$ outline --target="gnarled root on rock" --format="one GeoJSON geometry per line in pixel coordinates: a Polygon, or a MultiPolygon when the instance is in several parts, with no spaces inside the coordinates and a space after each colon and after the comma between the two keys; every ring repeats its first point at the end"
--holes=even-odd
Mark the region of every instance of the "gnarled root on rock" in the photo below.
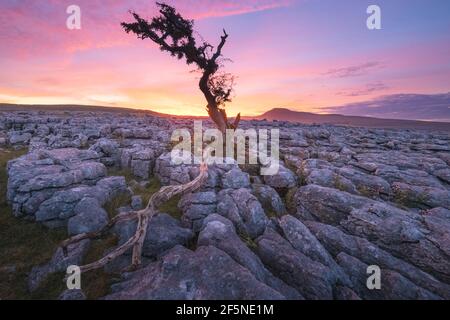
{"type": "Polygon", "coordinates": [[[195,179],[188,183],[182,185],[164,186],[160,190],[151,196],[146,207],[142,210],[123,213],[116,216],[100,231],[92,233],[85,233],[76,235],[62,242],[61,246],[65,255],[67,254],[67,247],[71,244],[78,242],[84,239],[97,239],[103,237],[113,226],[119,222],[137,219],[138,222],[135,234],[129,240],[106,255],[102,258],[94,262],[80,267],[80,271],[84,272],[100,268],[104,266],[111,261],[125,253],[129,248],[133,248],[131,269],[136,269],[141,263],[141,258],[142,248],[145,238],[149,221],[158,213],[158,207],[172,198],[177,195],[193,192],[199,189],[205,182],[208,176],[208,169],[206,163],[200,164],[200,173],[195,179]]]}

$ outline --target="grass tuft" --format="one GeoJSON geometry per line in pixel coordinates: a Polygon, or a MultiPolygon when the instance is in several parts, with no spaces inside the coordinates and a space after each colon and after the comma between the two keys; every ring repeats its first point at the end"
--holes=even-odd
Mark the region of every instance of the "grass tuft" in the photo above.
{"type": "MultiPolygon", "coordinates": [[[[142,197],[144,207],[147,204],[151,196],[158,191],[159,191],[162,186],[158,179],[154,177],[151,178],[146,186],[140,185],[135,179],[130,169],[126,169],[110,168],[108,174],[108,175],[113,176],[124,176],[127,182],[130,186],[133,191],[134,195],[138,195],[142,197]]],[[[182,214],[178,207],[178,203],[182,196],[176,196],[165,203],[159,208],[160,212],[166,213],[177,219],[180,219],[182,214]]],[[[118,199],[113,201],[121,203],[115,208],[129,204],[129,202],[125,203],[127,199],[118,199]]],[[[114,206],[114,204],[107,206],[106,210],[111,214],[110,212],[114,206]]]]}
{"type": "Polygon", "coordinates": [[[0,299],[33,299],[56,298],[62,292],[58,290],[62,281],[53,282],[51,278],[47,282],[46,293],[39,291],[31,295],[27,289],[27,276],[33,266],[39,265],[49,261],[61,241],[65,239],[67,235],[65,230],[51,230],[34,222],[19,219],[13,216],[11,207],[7,204],[6,197],[7,178],[6,166],[8,161],[27,153],[26,149],[15,150],[5,149],[0,149],[0,299]]]}

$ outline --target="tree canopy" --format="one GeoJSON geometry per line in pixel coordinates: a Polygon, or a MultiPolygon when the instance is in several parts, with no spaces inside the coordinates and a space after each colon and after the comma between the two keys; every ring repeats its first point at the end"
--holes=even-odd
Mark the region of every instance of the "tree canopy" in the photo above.
{"type": "Polygon", "coordinates": [[[135,22],[128,23],[124,22],[121,25],[127,33],[133,32],[139,39],[149,39],[158,44],[161,50],[169,53],[180,60],[184,59],[188,65],[195,64],[202,74],[199,83],[199,87],[207,101],[207,110],[210,117],[215,123],[219,129],[223,132],[227,129],[236,129],[240,120],[240,113],[236,118],[233,123],[229,123],[224,107],[226,102],[230,102],[233,90],[234,78],[231,74],[223,72],[218,72],[221,66],[220,59],[222,56],[222,51],[229,36],[224,29],[219,44],[215,47],[206,41],[200,36],[201,41],[197,40],[193,33],[198,34],[194,30],[194,21],[184,18],[177,12],[175,8],[164,3],[156,2],[160,14],[148,21],[135,12],[131,12],[135,22]]]}

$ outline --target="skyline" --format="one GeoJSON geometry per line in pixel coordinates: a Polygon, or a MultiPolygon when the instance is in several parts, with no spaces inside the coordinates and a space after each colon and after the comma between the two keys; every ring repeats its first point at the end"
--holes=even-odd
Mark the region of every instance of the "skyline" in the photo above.
{"type": "MultiPolygon", "coordinates": [[[[280,1],[198,1],[165,1],[177,8],[182,15],[196,20],[195,28],[209,43],[218,44],[223,27],[231,35],[222,53],[233,61],[225,65],[225,70],[237,76],[234,101],[226,106],[229,115],[241,112],[246,116],[256,115],[276,107],[309,112],[388,116],[404,115],[423,120],[450,120],[450,1],[344,1],[337,3],[333,1],[292,0],[280,1]],[[375,3],[381,7],[382,30],[368,30],[366,26],[367,6],[375,3]],[[407,105],[416,103],[418,112],[407,110],[407,105]],[[393,97],[401,97],[401,103],[385,104],[394,101],[393,97]]],[[[156,14],[156,8],[153,1],[62,1],[52,0],[47,2],[6,0],[0,4],[0,17],[2,49],[0,53],[0,102],[26,104],[89,104],[147,109],[163,113],[190,115],[206,115],[204,98],[198,88],[198,75],[192,73],[192,68],[163,53],[149,40],[143,41],[125,33],[120,26],[120,22],[132,20],[127,10],[134,10],[147,19],[156,14]],[[66,7],[75,3],[81,7],[81,30],[67,30],[66,25],[66,7]]]]}

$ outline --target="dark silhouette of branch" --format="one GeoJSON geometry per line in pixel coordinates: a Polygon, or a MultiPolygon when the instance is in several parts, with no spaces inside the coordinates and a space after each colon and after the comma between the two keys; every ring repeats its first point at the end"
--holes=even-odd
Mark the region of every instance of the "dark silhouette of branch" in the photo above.
{"type": "Polygon", "coordinates": [[[195,64],[202,73],[199,83],[199,87],[207,101],[207,111],[210,117],[215,123],[219,129],[223,132],[227,129],[236,129],[239,123],[240,117],[240,113],[236,118],[234,122],[230,123],[226,115],[224,108],[225,103],[231,101],[231,95],[233,90],[234,78],[228,74],[216,74],[220,67],[218,60],[222,55],[222,51],[229,36],[224,29],[220,42],[215,50],[213,46],[204,40],[199,46],[194,36],[194,21],[183,18],[172,6],[162,3],[157,2],[160,15],[152,18],[150,22],[142,18],[136,12],[131,12],[135,21],[130,23],[120,23],[127,33],[133,32],[139,39],[149,39],[158,44],[161,50],[168,52],[173,56],[179,59],[184,59],[188,65],[195,64]]]}

